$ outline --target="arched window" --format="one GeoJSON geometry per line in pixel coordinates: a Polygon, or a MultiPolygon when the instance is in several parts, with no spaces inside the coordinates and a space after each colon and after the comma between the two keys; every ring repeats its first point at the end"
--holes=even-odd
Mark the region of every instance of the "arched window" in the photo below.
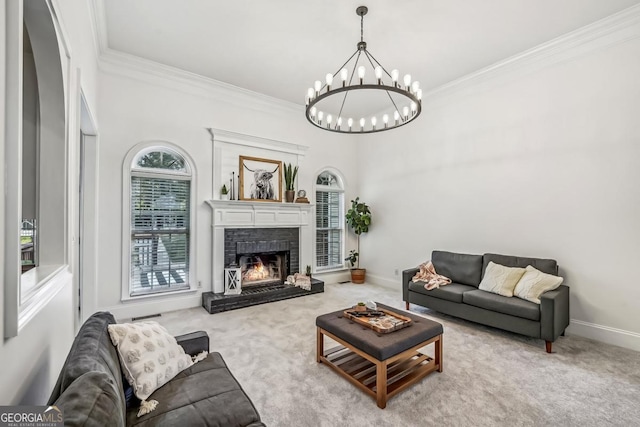
{"type": "Polygon", "coordinates": [[[185,157],[174,148],[155,145],[140,150],[133,158],[130,164],[130,184],[129,203],[130,245],[129,281],[128,291],[124,298],[181,290],[191,289],[190,272],[192,204],[192,169],[185,157]]]}
{"type": "Polygon", "coordinates": [[[316,270],[319,271],[343,268],[344,264],[343,256],[344,244],[344,188],[342,179],[337,171],[329,169],[325,169],[318,174],[316,180],[316,270]]]}

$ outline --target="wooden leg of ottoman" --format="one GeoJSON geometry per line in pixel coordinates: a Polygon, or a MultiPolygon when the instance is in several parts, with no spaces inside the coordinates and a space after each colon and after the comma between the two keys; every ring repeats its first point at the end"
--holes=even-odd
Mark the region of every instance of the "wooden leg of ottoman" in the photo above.
{"type": "Polygon", "coordinates": [[[442,372],[443,370],[443,337],[441,334],[436,340],[434,343],[435,348],[434,353],[435,364],[438,366],[438,372],[442,372]]]}
{"type": "Polygon", "coordinates": [[[377,361],[376,364],[376,396],[377,406],[382,409],[386,408],[387,398],[387,361],[377,361]]]}
{"type": "Polygon", "coordinates": [[[324,337],[321,331],[321,328],[317,327],[317,362],[320,363],[324,352],[324,337]]]}

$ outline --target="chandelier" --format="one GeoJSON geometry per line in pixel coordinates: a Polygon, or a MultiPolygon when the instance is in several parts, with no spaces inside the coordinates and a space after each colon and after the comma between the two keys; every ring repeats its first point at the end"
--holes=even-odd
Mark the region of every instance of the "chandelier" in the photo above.
{"type": "Polygon", "coordinates": [[[397,128],[414,120],[421,112],[422,91],[418,81],[411,81],[411,76],[406,74],[400,83],[398,70],[394,69],[389,73],[371,53],[363,39],[363,20],[368,11],[367,6],[361,6],[356,9],[356,14],[361,18],[361,38],[356,50],[335,73],[326,75],[324,84],[319,80],[315,82],[314,87],[308,89],[306,96],[306,118],[312,124],[324,130],[343,133],[373,133],[397,128]],[[382,105],[370,104],[376,111],[356,114],[351,110],[345,115],[345,107],[349,94],[357,91],[376,92],[384,97],[382,105]]]}

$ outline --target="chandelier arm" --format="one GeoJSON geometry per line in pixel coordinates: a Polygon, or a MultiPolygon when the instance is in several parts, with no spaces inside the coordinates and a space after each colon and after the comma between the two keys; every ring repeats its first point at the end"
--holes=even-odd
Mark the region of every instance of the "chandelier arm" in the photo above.
{"type": "MultiPolygon", "coordinates": [[[[339,72],[348,64],[355,55],[359,53],[359,50],[356,50],[345,62],[333,75],[335,78],[339,72]]],[[[324,87],[323,85],[323,89],[326,85],[326,82],[324,87]]],[[[356,62],[357,64],[357,59],[356,62]]]]}
{"type": "MultiPolygon", "coordinates": [[[[394,100],[390,94],[388,90],[384,91],[386,92],[394,107],[402,119],[403,122],[406,122],[405,118],[401,115],[399,110],[394,100]]],[[[372,58],[379,65],[384,69],[376,59],[374,58],[365,50],[364,52],[372,67],[375,68],[374,63],[373,65],[372,58]]]]}
{"type": "MultiPolygon", "coordinates": [[[[352,73],[351,74],[349,81],[349,86],[350,86],[353,80],[358,62],[360,57],[361,51],[358,49],[351,57],[347,63],[356,55],[356,52],[358,55],[355,61],[352,73]]],[[[349,92],[345,90],[345,94],[338,114],[338,118],[340,118],[349,92]]],[[[336,124],[336,128],[338,126],[337,122],[336,124]]],[[[346,65],[346,63],[342,66],[346,65]]]]}

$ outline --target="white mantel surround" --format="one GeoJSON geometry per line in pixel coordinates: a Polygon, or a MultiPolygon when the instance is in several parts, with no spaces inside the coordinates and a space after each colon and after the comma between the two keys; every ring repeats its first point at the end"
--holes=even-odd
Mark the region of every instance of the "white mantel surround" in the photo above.
{"type": "Polygon", "coordinates": [[[299,266],[312,265],[313,249],[313,243],[311,221],[311,213],[312,205],[299,203],[259,202],[208,200],[207,204],[212,208],[212,275],[213,293],[224,293],[224,234],[225,228],[299,228],[299,266]]]}

